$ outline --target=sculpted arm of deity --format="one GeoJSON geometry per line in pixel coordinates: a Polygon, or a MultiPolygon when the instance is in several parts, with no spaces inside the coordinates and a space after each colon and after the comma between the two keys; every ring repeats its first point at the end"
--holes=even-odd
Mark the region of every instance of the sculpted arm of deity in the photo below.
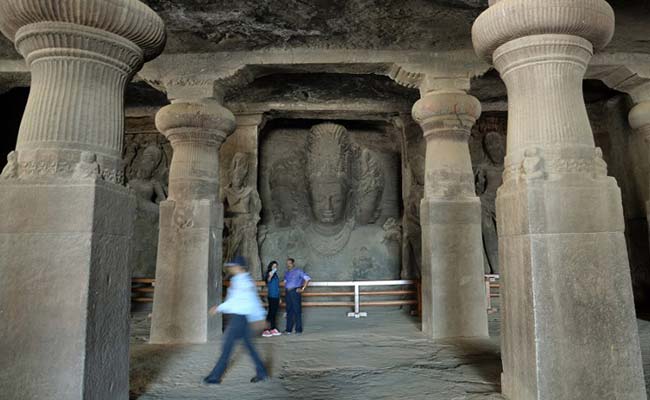
{"type": "Polygon", "coordinates": [[[250,211],[252,215],[252,219],[255,225],[260,221],[260,214],[262,209],[262,205],[260,197],[256,190],[252,190],[251,194],[250,205],[250,211]]]}
{"type": "Polygon", "coordinates": [[[479,197],[480,196],[486,192],[487,188],[487,175],[486,171],[482,168],[478,167],[474,174],[475,176],[475,181],[476,193],[479,197]]]}
{"type": "Polygon", "coordinates": [[[157,181],[153,181],[154,187],[155,197],[155,201],[157,205],[161,202],[166,200],[166,194],[162,184],[156,180],[157,181]]]}

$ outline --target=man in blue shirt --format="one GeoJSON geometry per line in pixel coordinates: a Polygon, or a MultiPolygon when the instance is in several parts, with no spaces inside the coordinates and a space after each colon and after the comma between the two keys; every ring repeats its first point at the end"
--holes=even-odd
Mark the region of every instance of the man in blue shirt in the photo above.
{"type": "Polygon", "coordinates": [[[249,352],[256,368],[256,375],[250,382],[258,382],[268,379],[268,375],[260,358],[251,341],[251,329],[249,324],[258,324],[264,321],[266,314],[259,297],[255,284],[247,270],[244,257],[239,256],[224,265],[231,277],[226,299],[221,305],[212,307],[209,312],[212,316],[219,312],[230,315],[229,322],[223,337],[223,349],[220,357],[212,372],[203,381],[207,384],[220,384],[234,346],[239,339],[243,340],[245,346],[249,352]]]}
{"type": "Polygon", "coordinates": [[[302,334],[303,329],[302,324],[301,297],[302,294],[309,284],[311,279],[301,268],[295,268],[295,261],[292,257],[287,260],[287,271],[284,278],[286,297],[285,295],[287,318],[287,322],[285,334],[291,334],[295,323],[296,334],[302,334]]]}

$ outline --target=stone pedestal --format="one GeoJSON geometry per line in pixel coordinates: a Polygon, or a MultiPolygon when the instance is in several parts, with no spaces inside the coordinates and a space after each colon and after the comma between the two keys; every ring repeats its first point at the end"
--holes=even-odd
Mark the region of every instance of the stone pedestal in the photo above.
{"type": "Polygon", "coordinates": [[[16,147],[0,179],[0,335],[0,385],[4,397],[15,399],[128,399],[128,379],[129,261],[135,199],[122,184],[123,93],[127,82],[144,61],[159,53],[164,42],[164,27],[157,15],[137,0],[117,0],[109,3],[96,0],[83,1],[10,0],[0,3],[0,31],[14,42],[32,70],[32,84],[16,147]]]}
{"type": "Polygon", "coordinates": [[[225,139],[235,128],[235,117],[215,100],[206,99],[201,102],[178,101],[161,109],[156,117],[156,126],[169,140],[174,150],[170,170],[168,200],[160,203],[160,226],[152,323],[150,343],[202,343],[222,332],[220,318],[208,318],[208,308],[220,301],[222,280],[222,247],[223,207],[219,200],[219,148],[225,139]]]}
{"type": "Polygon", "coordinates": [[[497,211],[502,279],[502,326],[503,392],[508,398],[517,400],[598,399],[646,399],[630,278],[620,191],[614,179],[607,176],[607,168],[600,151],[595,146],[581,91],[583,77],[594,48],[603,48],[613,34],[614,14],[604,0],[500,0],[478,18],[473,28],[474,45],[479,54],[494,63],[507,87],[509,99],[509,120],[504,178],[497,197],[497,211]]]}
{"type": "Polygon", "coordinates": [[[425,180],[424,197],[421,203],[420,218],[422,229],[422,330],[433,339],[467,337],[488,337],[487,316],[483,275],[483,262],[480,199],[475,195],[468,141],[471,128],[480,114],[480,104],[478,100],[460,90],[437,90],[424,93],[413,109],[413,117],[422,127],[426,141],[425,180]]]}

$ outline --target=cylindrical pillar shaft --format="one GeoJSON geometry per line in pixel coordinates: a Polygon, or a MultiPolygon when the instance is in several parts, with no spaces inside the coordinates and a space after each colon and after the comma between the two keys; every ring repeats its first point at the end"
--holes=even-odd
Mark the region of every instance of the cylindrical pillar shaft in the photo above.
{"type": "Polygon", "coordinates": [[[16,146],[2,175],[0,194],[0,274],[0,369],[6,372],[0,378],[4,397],[18,399],[55,398],[76,400],[89,399],[128,399],[129,328],[129,246],[132,241],[134,198],[123,185],[122,149],[124,89],[127,83],[144,62],[160,52],[165,40],[164,25],[158,16],[141,2],[132,0],[85,0],[7,0],[0,2],[0,31],[13,41],[31,69],[32,83],[16,146]]]}
{"type": "MultiPolygon", "coordinates": [[[[632,108],[629,114],[629,122],[631,127],[641,134],[646,144],[646,148],[648,156],[647,162],[650,163],[650,87],[647,87],[644,93],[645,96],[632,108]]],[[[646,216],[650,217],[650,198],[646,202],[646,216]]],[[[648,193],[650,193],[650,175],[646,183],[648,186],[648,193]]],[[[650,218],[647,219],[650,225],[650,218]]]]}
{"type": "Polygon", "coordinates": [[[426,142],[425,177],[424,197],[420,209],[422,232],[422,330],[431,338],[484,337],[488,335],[486,304],[483,289],[483,264],[480,199],[475,195],[468,141],[471,128],[480,114],[480,104],[477,99],[457,90],[441,90],[425,93],[413,108],[414,119],[422,126],[426,142]]]}
{"type": "Polygon", "coordinates": [[[597,398],[646,399],[632,294],[620,191],[614,179],[608,176],[601,152],[595,146],[582,94],[582,80],[594,48],[603,48],[613,36],[614,17],[611,7],[603,0],[499,0],[479,17],[473,27],[474,46],[480,55],[493,62],[507,86],[509,105],[508,141],[503,184],[497,194],[497,208],[502,286],[502,328],[503,392],[508,398],[519,400],[593,399],[597,398]]]}
{"type": "Polygon", "coordinates": [[[170,171],[169,198],[160,204],[160,224],[152,324],[150,339],[151,343],[202,343],[219,334],[221,326],[217,318],[209,318],[207,309],[221,298],[223,207],[219,200],[219,149],[225,138],[235,130],[235,119],[231,112],[214,100],[207,99],[195,102],[177,102],[161,109],[156,117],[156,126],[169,139],[174,151],[170,171]]]}

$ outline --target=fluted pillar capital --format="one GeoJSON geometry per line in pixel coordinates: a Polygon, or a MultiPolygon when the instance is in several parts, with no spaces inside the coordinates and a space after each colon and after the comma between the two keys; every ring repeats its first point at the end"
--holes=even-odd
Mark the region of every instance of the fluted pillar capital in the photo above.
{"type": "Polygon", "coordinates": [[[226,137],[234,132],[236,125],[235,117],[228,109],[224,107],[216,99],[198,99],[194,101],[184,100],[175,102],[162,108],[156,116],[156,125],[159,131],[169,139],[174,152],[170,168],[169,187],[169,199],[178,202],[207,199],[214,202],[218,202],[219,186],[219,150],[226,137]]]}
{"type": "Polygon", "coordinates": [[[468,138],[472,127],[475,123],[481,113],[481,104],[477,99],[461,90],[454,90],[450,89],[432,91],[422,95],[421,99],[416,102],[412,111],[412,115],[415,121],[422,127],[425,138],[444,135],[464,139],[468,138]]]}
{"type": "Polygon", "coordinates": [[[156,125],[159,131],[163,133],[174,146],[175,141],[184,140],[210,141],[220,145],[236,128],[236,119],[232,112],[213,99],[206,99],[195,102],[176,102],[162,108],[156,115],[156,125]]]}
{"type": "Polygon", "coordinates": [[[425,199],[470,199],[475,197],[471,161],[467,142],[471,133],[471,129],[481,113],[481,104],[475,97],[467,94],[462,90],[452,87],[427,91],[428,86],[421,86],[422,97],[414,105],[412,111],[413,118],[421,127],[427,144],[426,148],[425,169],[425,199]]]}
{"type": "Polygon", "coordinates": [[[17,48],[26,59],[30,60],[30,54],[38,50],[57,48],[62,49],[84,50],[94,52],[107,53],[119,59],[125,47],[139,50],[144,61],[154,58],[162,51],[166,38],[164,24],[160,17],[147,6],[136,0],[7,0],[0,3],[0,32],[16,43],[17,48]]]}
{"type": "Polygon", "coordinates": [[[632,128],[644,134],[644,139],[650,143],[650,101],[645,101],[637,104],[632,108],[629,114],[629,123],[632,128]]]}
{"type": "Polygon", "coordinates": [[[575,36],[585,39],[597,50],[604,48],[610,41],[614,32],[615,17],[611,6],[604,0],[502,0],[495,2],[477,18],[472,28],[472,40],[477,54],[490,62],[496,49],[504,44],[520,38],[536,35],[555,34],[575,36]]]}
{"type": "Polygon", "coordinates": [[[161,53],[165,40],[164,22],[149,8],[138,0],[6,0],[0,2],[0,31],[15,43],[16,47],[25,59],[31,71],[31,90],[18,137],[16,148],[16,176],[21,179],[80,179],[77,170],[88,170],[80,176],[103,179],[121,185],[124,181],[122,154],[124,129],[123,106],[125,86],[143,63],[161,53]]]}

